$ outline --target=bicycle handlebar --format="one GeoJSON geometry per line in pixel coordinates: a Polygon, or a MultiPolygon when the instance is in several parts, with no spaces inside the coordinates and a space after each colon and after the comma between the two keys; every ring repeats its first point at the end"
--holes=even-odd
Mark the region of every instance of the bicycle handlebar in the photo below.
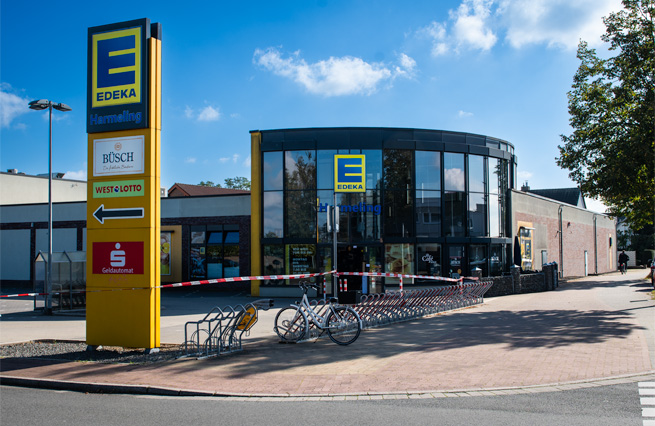
{"type": "Polygon", "coordinates": [[[307,292],[308,289],[311,288],[318,290],[318,285],[312,283],[306,282],[301,282],[300,281],[299,286],[304,292],[307,292]]]}

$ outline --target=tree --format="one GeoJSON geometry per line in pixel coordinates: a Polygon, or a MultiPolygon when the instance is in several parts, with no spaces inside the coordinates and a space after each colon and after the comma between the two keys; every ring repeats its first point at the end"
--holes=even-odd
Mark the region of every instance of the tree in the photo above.
{"type": "Polygon", "coordinates": [[[624,10],[611,14],[604,19],[606,33],[600,38],[610,44],[609,52],[617,52],[615,56],[603,60],[583,40],[579,43],[577,55],[581,62],[575,75],[572,90],[568,93],[570,121],[573,132],[570,136],[560,135],[564,145],[559,147],[560,155],[557,159],[558,166],[570,170],[569,176],[578,183],[585,194],[602,199],[613,216],[625,216],[631,226],[638,229],[654,223],[655,207],[655,0],[623,0],[624,10]]]}
{"type": "MultiPolygon", "coordinates": [[[[251,184],[250,180],[244,177],[237,177],[233,178],[227,178],[224,180],[225,188],[229,189],[250,190],[251,188],[251,184]]],[[[202,186],[215,187],[220,188],[224,187],[220,184],[215,184],[211,181],[202,181],[197,185],[202,186]]]]}

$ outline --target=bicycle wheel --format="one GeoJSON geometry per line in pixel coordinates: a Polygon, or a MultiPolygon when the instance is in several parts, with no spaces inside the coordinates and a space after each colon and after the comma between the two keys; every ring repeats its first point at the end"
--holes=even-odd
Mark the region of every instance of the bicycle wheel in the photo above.
{"type": "Polygon", "coordinates": [[[361,323],[357,314],[352,308],[346,307],[336,307],[329,315],[327,319],[327,327],[328,335],[332,341],[340,345],[347,345],[352,343],[359,337],[361,330],[361,323]]]}
{"type": "Polygon", "coordinates": [[[287,307],[280,310],[276,316],[274,330],[283,341],[296,342],[302,339],[307,333],[308,322],[305,313],[293,307],[287,307]]]}

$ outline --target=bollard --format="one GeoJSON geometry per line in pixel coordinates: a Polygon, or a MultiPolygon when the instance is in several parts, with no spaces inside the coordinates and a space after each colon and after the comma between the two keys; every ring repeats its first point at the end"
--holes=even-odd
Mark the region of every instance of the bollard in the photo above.
{"type": "Polygon", "coordinates": [[[324,301],[326,301],[326,297],[327,293],[326,288],[326,279],[324,275],[323,278],[323,291],[324,301]]]}
{"type": "Polygon", "coordinates": [[[341,279],[339,279],[339,291],[342,292],[343,290],[343,280],[341,279]]]}
{"type": "Polygon", "coordinates": [[[344,291],[348,291],[347,279],[344,279],[344,291]]]}
{"type": "Polygon", "coordinates": [[[403,291],[403,280],[402,276],[400,276],[399,280],[400,291],[403,291]]]}

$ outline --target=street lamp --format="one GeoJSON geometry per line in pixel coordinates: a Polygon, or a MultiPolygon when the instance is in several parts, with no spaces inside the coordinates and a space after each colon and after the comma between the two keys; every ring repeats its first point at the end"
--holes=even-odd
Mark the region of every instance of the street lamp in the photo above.
{"type": "Polygon", "coordinates": [[[72,111],[72,108],[65,104],[61,103],[55,103],[48,100],[42,99],[33,101],[29,103],[29,108],[36,110],[49,110],[49,142],[48,195],[48,268],[46,280],[46,300],[44,314],[52,314],[52,235],[53,231],[52,214],[52,108],[65,112],[72,111]]]}

